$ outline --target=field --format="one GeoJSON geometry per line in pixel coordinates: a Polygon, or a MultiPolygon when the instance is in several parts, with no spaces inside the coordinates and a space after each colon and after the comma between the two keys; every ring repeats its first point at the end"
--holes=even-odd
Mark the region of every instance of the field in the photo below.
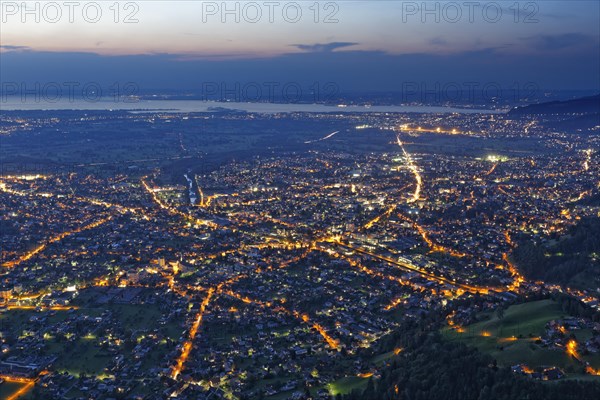
{"type": "MultiPolygon", "coordinates": [[[[158,305],[118,304],[108,304],[103,307],[97,306],[80,308],[68,311],[47,311],[25,310],[18,309],[6,310],[0,314],[0,331],[4,331],[15,337],[30,336],[32,328],[32,318],[43,319],[45,326],[57,326],[67,320],[84,316],[97,317],[107,310],[113,315],[112,323],[117,329],[122,328],[126,333],[122,337],[129,337],[136,331],[140,337],[146,332],[159,328],[158,321],[163,315],[158,305]]],[[[106,336],[112,331],[107,327],[88,332],[81,332],[70,340],[49,333],[46,338],[45,345],[41,350],[42,355],[58,357],[53,365],[53,369],[60,372],[68,372],[76,377],[83,373],[90,375],[103,375],[107,373],[106,369],[112,362],[114,355],[100,344],[101,338],[106,336]]],[[[164,340],[152,347],[152,351],[142,360],[141,368],[145,370],[156,367],[170,350],[164,340]]],[[[173,325],[171,330],[163,329],[168,337],[176,341],[180,335],[181,331],[173,325]]],[[[126,356],[131,357],[130,349],[121,350],[126,356]]],[[[7,383],[1,386],[3,391],[7,383]]],[[[7,396],[0,396],[1,400],[7,396]]],[[[77,325],[71,321],[72,326],[77,325]]]]}
{"type": "MultiPolygon", "coordinates": [[[[368,376],[347,376],[331,383],[326,387],[331,395],[343,394],[347,394],[356,389],[363,390],[366,388],[369,378],[368,376]]],[[[395,349],[384,353],[373,356],[370,361],[377,366],[380,367],[387,365],[400,354],[401,350],[395,349]]]]}
{"type": "MultiPolygon", "coordinates": [[[[536,343],[544,331],[544,327],[548,321],[568,316],[562,310],[559,304],[551,300],[542,300],[511,306],[506,310],[501,320],[495,313],[487,320],[464,327],[459,331],[447,328],[442,331],[443,335],[449,340],[458,340],[494,357],[500,366],[510,366],[523,363],[533,368],[541,366],[557,366],[571,374],[581,371],[581,365],[564,352],[556,349],[545,348],[536,343]]],[[[582,357],[597,368],[600,363],[598,355],[582,357]]],[[[587,332],[575,331],[576,336],[587,337],[587,332]]]]}
{"type": "Polygon", "coordinates": [[[342,394],[346,394],[351,392],[356,389],[363,389],[367,386],[368,378],[354,377],[345,377],[334,382],[328,385],[328,389],[332,395],[342,394]]]}
{"type": "Polygon", "coordinates": [[[22,388],[24,387],[24,384],[11,382],[5,382],[1,384],[0,385],[0,399],[7,399],[9,398],[22,388]]]}

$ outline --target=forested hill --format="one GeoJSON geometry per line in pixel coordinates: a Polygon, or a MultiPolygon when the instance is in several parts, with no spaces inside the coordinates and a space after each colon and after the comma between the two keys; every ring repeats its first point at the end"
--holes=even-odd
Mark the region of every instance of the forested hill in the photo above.
{"type": "Polygon", "coordinates": [[[345,396],[338,395],[338,399],[349,400],[390,400],[394,399],[429,400],[512,400],[518,399],[541,400],[575,400],[600,398],[600,383],[593,381],[563,381],[550,384],[533,381],[513,374],[509,368],[498,368],[492,358],[464,345],[445,341],[438,335],[425,333],[415,338],[410,350],[405,351],[402,356],[390,366],[383,369],[381,380],[371,380],[363,392],[356,391],[345,396]]]}
{"type": "Polygon", "coordinates": [[[509,115],[516,115],[535,114],[539,115],[558,114],[571,114],[575,113],[580,114],[596,114],[600,113],[600,94],[598,95],[563,101],[555,101],[524,106],[515,108],[509,112],[509,115]]]}
{"type": "Polygon", "coordinates": [[[513,252],[511,256],[521,272],[529,279],[538,280],[581,288],[594,289],[600,287],[600,218],[588,218],[581,221],[569,230],[566,235],[555,241],[549,241],[545,244],[539,244],[530,239],[522,241],[513,252]]]}

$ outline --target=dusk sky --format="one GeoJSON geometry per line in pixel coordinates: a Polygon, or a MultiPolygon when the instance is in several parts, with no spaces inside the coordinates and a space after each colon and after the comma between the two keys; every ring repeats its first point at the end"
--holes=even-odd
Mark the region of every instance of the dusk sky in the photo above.
{"type": "Polygon", "coordinates": [[[406,81],[446,82],[455,81],[499,82],[505,85],[535,81],[540,87],[552,89],[599,89],[600,10],[598,1],[554,1],[518,2],[518,13],[513,2],[473,2],[471,8],[464,2],[429,2],[427,7],[435,13],[424,14],[421,2],[381,1],[360,1],[320,2],[318,17],[312,2],[298,2],[302,15],[298,16],[296,7],[281,1],[270,10],[265,2],[227,2],[228,9],[238,11],[225,16],[222,2],[158,1],[120,2],[118,17],[110,2],[99,2],[101,15],[92,7],[83,12],[84,2],[72,11],[73,23],[69,22],[69,9],[60,2],[57,7],[44,8],[45,2],[29,3],[27,15],[18,2],[2,1],[1,64],[4,81],[60,80],[73,79],[101,81],[132,80],[147,88],[183,88],[208,80],[336,80],[345,90],[396,90],[406,81]],[[123,22],[128,15],[133,23],[123,22]]]}

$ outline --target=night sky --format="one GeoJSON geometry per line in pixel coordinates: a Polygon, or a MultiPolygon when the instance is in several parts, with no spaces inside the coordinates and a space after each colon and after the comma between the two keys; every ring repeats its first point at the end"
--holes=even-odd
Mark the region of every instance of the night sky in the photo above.
{"type": "Polygon", "coordinates": [[[366,1],[320,2],[316,8],[312,2],[282,2],[269,6],[264,2],[245,2],[142,1],[129,4],[121,2],[117,13],[110,2],[98,2],[99,10],[93,7],[69,9],[60,1],[55,8],[30,3],[27,14],[18,2],[2,2],[1,57],[2,82],[98,82],[103,83],[132,81],[147,89],[196,89],[206,82],[336,82],[342,91],[379,91],[400,90],[408,84],[424,83],[430,87],[452,83],[460,85],[496,83],[508,87],[534,82],[539,88],[600,90],[600,9],[598,1],[478,2],[427,2],[424,10],[422,2],[366,1]]]}

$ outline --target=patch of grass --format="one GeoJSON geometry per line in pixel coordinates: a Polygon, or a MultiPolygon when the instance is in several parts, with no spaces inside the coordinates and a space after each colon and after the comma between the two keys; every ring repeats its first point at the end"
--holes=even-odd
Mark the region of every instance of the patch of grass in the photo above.
{"type": "Polygon", "coordinates": [[[30,328],[30,324],[29,319],[33,316],[40,318],[47,318],[46,323],[48,325],[62,322],[71,315],[69,311],[40,311],[40,312],[33,310],[7,310],[0,314],[0,330],[5,330],[14,335],[20,335],[22,331],[30,328]]]}
{"type": "Polygon", "coordinates": [[[0,385],[0,399],[6,399],[8,398],[15,393],[25,385],[23,384],[11,382],[5,382],[1,384],[0,385]]]}
{"type": "MultiPolygon", "coordinates": [[[[29,320],[33,316],[46,319],[43,323],[49,326],[53,326],[73,316],[87,315],[92,317],[99,316],[106,310],[110,310],[120,325],[128,332],[153,330],[160,327],[157,321],[161,318],[163,314],[159,305],[150,304],[140,305],[107,304],[102,307],[84,308],[72,311],[46,311],[24,310],[8,310],[0,314],[0,330],[5,330],[18,337],[25,330],[31,329],[29,320]]],[[[50,338],[45,342],[46,346],[43,350],[43,354],[58,357],[51,370],[65,371],[74,376],[78,376],[82,373],[89,375],[101,375],[112,362],[114,355],[98,346],[97,338],[102,336],[106,333],[102,330],[89,337],[84,336],[86,332],[81,332],[82,337],[74,341],[68,341],[63,338],[50,338]]],[[[158,345],[153,348],[151,352],[143,361],[143,366],[148,369],[157,366],[171,349],[165,345],[158,345]]],[[[172,336],[178,339],[181,329],[172,329],[172,336]]],[[[123,350],[123,354],[127,357],[131,355],[129,351],[123,350]]]]}
{"type": "Polygon", "coordinates": [[[465,337],[481,338],[483,343],[487,343],[487,338],[509,338],[513,336],[517,337],[521,336],[525,338],[530,337],[536,337],[542,335],[546,323],[551,320],[560,318],[566,315],[562,310],[559,304],[551,300],[542,300],[511,306],[506,310],[502,319],[498,318],[496,314],[491,315],[490,319],[485,321],[479,322],[465,327],[466,332],[458,334],[449,329],[444,330],[445,334],[450,337],[459,338],[465,337]],[[489,337],[482,336],[489,334],[489,337]]]}
{"type": "Polygon", "coordinates": [[[139,330],[150,330],[158,327],[157,321],[162,317],[162,313],[157,305],[120,305],[114,304],[107,307],[116,314],[118,320],[128,329],[132,331],[139,330]]]}
{"type": "Polygon", "coordinates": [[[391,359],[396,355],[394,351],[390,351],[385,353],[374,356],[371,360],[371,362],[375,364],[379,364],[383,362],[391,359]]]}
{"type": "Polygon", "coordinates": [[[369,378],[351,377],[345,377],[331,383],[327,385],[331,395],[343,394],[347,394],[351,392],[356,389],[365,389],[369,378]]]}
{"type": "Polygon", "coordinates": [[[290,395],[296,391],[297,391],[297,389],[293,389],[295,390],[292,390],[280,393],[277,394],[266,398],[270,399],[268,400],[286,400],[290,398],[290,395]]]}
{"type": "MultiPolygon", "coordinates": [[[[481,351],[495,358],[499,365],[508,366],[524,363],[533,368],[541,366],[557,366],[563,369],[578,371],[583,367],[562,350],[545,348],[536,343],[536,339],[543,334],[546,323],[552,320],[563,318],[565,314],[558,303],[551,300],[542,300],[511,306],[505,311],[504,318],[499,318],[495,313],[487,320],[464,327],[462,333],[450,328],[443,329],[442,334],[449,340],[458,340],[481,351]]],[[[594,366],[598,360],[585,358],[594,366]]]]}
{"type": "Polygon", "coordinates": [[[67,371],[70,375],[78,376],[82,373],[89,375],[95,375],[102,374],[104,369],[110,364],[112,357],[108,354],[103,352],[99,347],[95,345],[95,341],[87,340],[81,340],[73,342],[54,343],[50,352],[59,356],[58,360],[55,362],[54,369],[61,371],[67,371]]]}

